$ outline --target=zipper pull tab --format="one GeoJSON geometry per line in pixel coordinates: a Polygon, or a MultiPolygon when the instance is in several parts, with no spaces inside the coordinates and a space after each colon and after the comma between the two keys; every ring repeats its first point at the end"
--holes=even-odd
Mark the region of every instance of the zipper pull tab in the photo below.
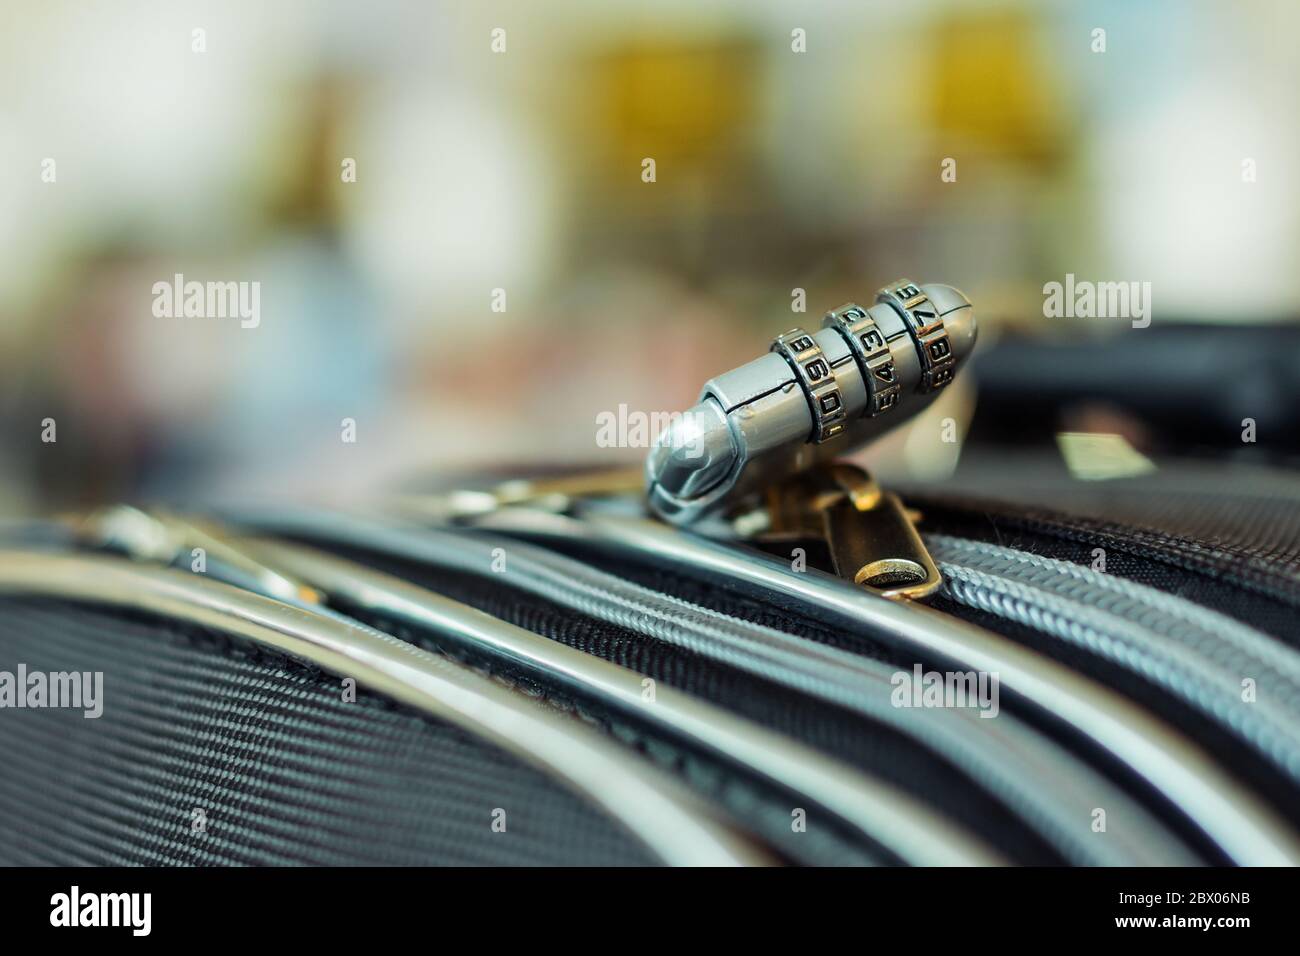
{"type": "Polygon", "coordinates": [[[935,593],[943,585],[940,573],[915,527],[915,514],[907,510],[895,494],[882,490],[868,472],[856,466],[837,462],[818,467],[785,480],[767,491],[768,528],[764,537],[818,537],[827,543],[837,575],[891,599],[923,599],[935,593]]]}

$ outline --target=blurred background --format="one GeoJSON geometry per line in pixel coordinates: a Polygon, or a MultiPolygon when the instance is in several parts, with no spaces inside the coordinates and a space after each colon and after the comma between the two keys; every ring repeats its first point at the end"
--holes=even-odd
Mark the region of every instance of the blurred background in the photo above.
{"type": "MultiPolygon", "coordinates": [[[[1134,342],[1125,374],[1146,397],[1174,399],[1192,438],[1217,429],[1234,442],[1243,413],[1257,416],[1274,452],[1294,421],[1295,316],[1300,315],[1300,109],[1300,5],[1292,2],[819,2],[369,2],[6,3],[0,30],[0,510],[13,511],[125,498],[296,497],[341,501],[430,472],[635,461],[645,450],[597,446],[599,413],[685,409],[708,377],[762,353],[773,335],[901,277],[958,285],[975,302],[987,357],[927,415],[1003,441],[1093,422],[1157,445],[1124,408],[1123,389],[1094,384],[1113,342],[1134,342]],[[1044,317],[1044,284],[1069,274],[1085,280],[1151,282],[1154,324],[1044,317]],[[155,316],[153,285],[181,273],[187,280],[260,282],[260,322],[155,316]],[[1275,376],[1250,374],[1262,353],[1280,363],[1275,376]],[[355,421],[355,443],[342,440],[343,419],[355,421]]],[[[943,476],[960,447],[900,435],[880,455],[889,471],[943,476]]]]}

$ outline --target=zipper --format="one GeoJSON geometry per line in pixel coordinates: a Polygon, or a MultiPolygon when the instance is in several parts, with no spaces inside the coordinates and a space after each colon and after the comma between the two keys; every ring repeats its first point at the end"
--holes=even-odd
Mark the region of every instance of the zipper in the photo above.
{"type": "MultiPolygon", "coordinates": [[[[810,799],[901,859],[920,865],[994,865],[1004,862],[997,853],[889,784],[711,704],[667,686],[657,686],[648,701],[642,675],[499,620],[473,608],[364,565],[300,546],[264,539],[240,541],[241,548],[316,585],[347,608],[349,614],[398,620],[427,630],[476,656],[523,668],[547,684],[564,686],[634,719],[657,726],[777,786],[810,799]]],[[[451,535],[449,565],[463,571],[483,543],[451,535]]],[[[517,545],[511,542],[512,577],[521,570],[517,545]]],[[[490,549],[481,551],[484,570],[490,566],[490,549]]]]}
{"type": "MultiPolygon", "coordinates": [[[[432,566],[502,580],[491,571],[494,548],[507,548],[510,574],[502,585],[522,590],[574,612],[676,646],[894,727],[961,769],[981,787],[1003,801],[1070,862],[1085,865],[1185,865],[1195,860],[1162,825],[1101,775],[1009,713],[986,721],[967,708],[904,712],[890,704],[895,666],[736,618],[649,589],[557,553],[514,540],[473,532],[430,529],[398,529],[362,520],[331,516],[277,524],[276,531],[394,556],[432,566]],[[1116,824],[1104,839],[1081,824],[1095,806],[1112,807],[1116,824]]],[[[336,594],[338,588],[353,590],[366,576],[364,568],[322,579],[319,568],[277,548],[272,561],[336,594]]],[[[375,600],[373,587],[366,589],[367,603],[375,600]]]]}
{"type": "Polygon", "coordinates": [[[1300,653],[1235,620],[1172,595],[1073,564],[994,545],[943,535],[930,535],[927,540],[941,562],[949,596],[958,603],[1031,628],[1086,651],[1141,676],[1231,731],[1295,782],[1300,784],[1300,660],[1300,653]],[[1243,679],[1255,681],[1256,698],[1250,703],[1243,700],[1243,679]]]}
{"type": "MultiPolygon", "coordinates": [[[[920,567],[933,560],[924,545],[914,550],[915,517],[858,470],[822,468],[768,491],[767,523],[758,533],[775,536],[823,531],[843,579],[839,583],[816,572],[795,574],[782,561],[653,522],[616,515],[620,500],[588,479],[577,493],[553,482],[541,488],[522,483],[477,501],[460,494],[444,515],[472,529],[388,533],[367,522],[331,521],[320,535],[385,546],[454,569],[488,568],[490,562],[466,560],[476,546],[482,558],[494,547],[485,530],[542,541],[592,544],[671,566],[798,605],[812,617],[868,629],[905,653],[999,674],[1004,688],[1061,717],[1150,783],[1237,862],[1300,861],[1294,834],[1269,808],[1225,775],[1190,742],[1117,695],[1017,645],[925,608],[893,582],[860,573],[874,562],[905,553],[920,567]],[[889,524],[898,530],[884,552],[873,552],[871,529],[889,524]],[[835,534],[856,536],[856,544],[833,546],[835,534]]],[[[963,711],[928,711],[921,720],[885,706],[885,664],[658,595],[547,551],[511,543],[512,583],[579,612],[598,617],[890,724],[955,764],[1018,813],[1069,861],[1132,862],[1143,851],[1158,859],[1188,858],[1177,840],[1105,779],[1037,734],[1028,724],[1007,719],[994,735],[963,711]],[[1080,840],[1071,826],[1070,796],[1104,794],[1092,804],[1132,809],[1120,815],[1145,832],[1114,852],[1102,841],[1080,840]]],[[[1041,623],[1046,609],[1062,634],[1102,652],[1111,649],[1088,601],[1106,599],[1114,604],[1107,625],[1126,622],[1117,613],[1147,597],[1115,581],[1076,574],[1061,584],[1061,569],[944,536],[933,536],[954,598],[1041,623]]],[[[163,517],[172,549],[203,539],[236,574],[256,580],[266,592],[308,603],[325,598],[319,584],[288,560],[262,560],[253,550],[178,519],[163,517]]],[[[1160,619],[1143,625],[1172,642],[1169,686],[1208,708],[1203,679],[1211,634],[1225,623],[1167,601],[1160,619]]],[[[1230,631],[1236,662],[1295,684],[1299,667],[1260,636],[1238,626],[1230,631]]],[[[120,520],[100,523],[100,541],[144,552],[148,540],[122,533],[120,520]]],[[[1259,726],[1240,728],[1246,738],[1262,744],[1270,734],[1259,726]]],[[[543,655],[535,663],[553,675],[566,669],[543,655]]],[[[406,511],[426,511],[429,503],[405,503],[406,511]]],[[[715,716],[694,726],[707,727],[727,724],[715,716]]],[[[1130,655],[1142,635],[1128,634],[1130,655]]]]}
{"type": "MultiPolygon", "coordinates": [[[[1045,712],[1060,717],[1152,786],[1237,862],[1300,861],[1300,839],[1268,805],[1226,773],[1210,755],[1171,726],[1111,690],[1013,642],[928,609],[888,581],[871,581],[861,570],[899,555],[898,536],[884,536],[885,548],[875,551],[869,529],[884,516],[914,535],[916,517],[893,498],[880,513],[884,498],[863,472],[819,467],[768,489],[765,504],[726,523],[701,522],[696,526],[723,541],[627,515],[626,497],[602,495],[588,484],[584,496],[565,498],[559,507],[537,508],[526,497],[457,517],[462,523],[536,541],[593,546],[690,573],[788,607],[794,602],[811,618],[842,627],[864,628],[901,651],[924,660],[947,660],[961,669],[998,674],[1002,685],[1045,712]],[[736,545],[738,528],[752,539],[775,541],[820,531],[836,560],[839,583],[815,571],[793,572],[786,563],[736,545]],[[834,543],[847,535],[859,538],[856,552],[834,543]]],[[[1214,709],[1202,675],[1184,668],[1164,671],[1168,684],[1218,718],[1235,718],[1222,702],[1214,709]]],[[[1236,728],[1285,768],[1291,763],[1293,746],[1268,742],[1270,725],[1236,713],[1236,728]]],[[[990,591],[976,592],[971,575],[954,567],[951,587],[970,600],[1000,606],[990,591]]],[[[1064,630],[1081,634],[1069,621],[1088,608],[1077,601],[1056,619],[1064,630]]],[[[804,685],[834,694],[842,689],[843,679],[824,680],[804,685]]],[[[777,666],[800,679],[807,678],[786,661],[777,666]]],[[[1244,642],[1258,651],[1262,643],[1256,639],[1244,642]]],[[[1035,613],[1024,603],[1022,612],[1031,619],[1035,613]]],[[[1098,636],[1094,647],[1111,646],[1098,636]]]]}
{"type": "Polygon", "coordinates": [[[1065,562],[948,535],[919,535],[916,513],[905,508],[895,495],[882,491],[868,473],[854,466],[834,462],[788,478],[766,490],[762,508],[734,520],[757,543],[824,539],[837,576],[895,600],[924,599],[942,587],[958,603],[1043,631],[1155,682],[1188,705],[1229,728],[1294,781],[1300,781],[1300,653],[1233,619],[1163,592],[1065,562]],[[1242,680],[1254,679],[1257,699],[1244,704],[1242,680]],[[942,550],[942,575],[926,545],[942,550]]]}
{"type": "MultiPolygon", "coordinates": [[[[897,857],[917,865],[999,865],[1006,861],[980,840],[887,783],[774,732],[668,687],[659,687],[647,706],[641,675],[548,640],[472,608],[355,563],[287,543],[261,539],[236,538],[173,515],[114,508],[90,516],[80,524],[87,543],[117,547],[143,560],[170,563],[197,541],[212,546],[221,560],[208,570],[240,586],[356,628],[377,639],[416,647],[357,621],[359,611],[429,629],[442,639],[515,668],[523,665],[546,683],[567,685],[639,721],[656,724],[759,777],[819,805],[897,857]],[[333,604],[341,599],[350,613],[338,613],[333,604]]],[[[330,540],[348,539],[344,529],[366,527],[362,522],[338,517],[325,524],[318,520],[305,523],[318,533],[328,528],[330,540]]],[[[455,566],[465,564],[466,548],[462,540],[455,566]]]]}
{"type": "Polygon", "coordinates": [[[998,674],[1003,691],[1066,723],[1163,795],[1232,859],[1243,864],[1300,865],[1300,840],[1290,825],[1256,795],[1228,774],[1192,740],[1119,694],[1005,638],[912,601],[890,601],[850,583],[812,570],[796,572],[783,560],[650,521],[601,512],[597,507],[583,508],[576,519],[520,507],[510,507],[479,516],[473,523],[527,539],[584,545],[685,572],[834,626],[866,633],[919,660],[944,662],[957,669],[998,674]]]}

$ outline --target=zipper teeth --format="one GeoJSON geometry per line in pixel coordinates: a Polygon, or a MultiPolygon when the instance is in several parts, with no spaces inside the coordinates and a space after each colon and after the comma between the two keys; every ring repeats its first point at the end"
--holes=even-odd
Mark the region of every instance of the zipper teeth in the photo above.
{"type": "Polygon", "coordinates": [[[505,546],[509,584],[570,609],[678,647],[879,720],[928,745],[1006,803],[1069,860],[1094,865],[1195,861],[1145,811],[1099,774],[1079,761],[1062,762],[1062,752],[1006,713],[991,721],[957,709],[902,710],[890,704],[894,666],[714,611],[592,568],[568,557],[512,539],[491,539],[478,532],[421,531],[417,534],[375,529],[345,529],[336,524],[330,529],[335,540],[347,539],[360,546],[379,546],[434,565],[497,578],[490,570],[493,547],[505,546]],[[1099,841],[1087,826],[1089,807],[1123,805],[1142,838],[1099,841]],[[968,719],[976,729],[961,726],[968,719]]]}
{"type": "Polygon", "coordinates": [[[1300,653],[1287,645],[1224,614],[1156,589],[1079,565],[979,541],[938,534],[926,535],[926,542],[939,551],[954,565],[978,563],[980,570],[1013,578],[1037,587],[1043,587],[1119,614],[1130,614],[1137,620],[1185,641],[1196,641],[1210,657],[1246,655],[1257,659],[1259,666],[1274,669],[1294,686],[1300,686],[1300,653]]]}
{"type": "Polygon", "coordinates": [[[1101,657],[1147,679],[1231,729],[1291,777],[1300,782],[1300,737],[1293,728],[1300,713],[1300,657],[1290,648],[1226,616],[1154,589],[1075,565],[990,544],[942,535],[930,535],[925,539],[944,571],[949,595],[960,603],[1030,627],[1101,657]],[[1252,704],[1243,703],[1241,679],[1253,676],[1261,696],[1252,704]]]}

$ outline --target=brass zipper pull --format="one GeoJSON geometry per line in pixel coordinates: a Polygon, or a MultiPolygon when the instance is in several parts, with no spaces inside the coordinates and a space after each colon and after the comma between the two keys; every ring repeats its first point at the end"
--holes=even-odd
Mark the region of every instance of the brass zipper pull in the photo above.
{"type": "Polygon", "coordinates": [[[923,599],[933,594],[942,586],[942,577],[915,527],[915,515],[907,510],[897,496],[881,489],[869,473],[858,467],[843,463],[832,463],[798,474],[770,488],[766,495],[768,523],[764,538],[816,537],[826,541],[837,575],[888,598],[899,599],[923,599]]]}

